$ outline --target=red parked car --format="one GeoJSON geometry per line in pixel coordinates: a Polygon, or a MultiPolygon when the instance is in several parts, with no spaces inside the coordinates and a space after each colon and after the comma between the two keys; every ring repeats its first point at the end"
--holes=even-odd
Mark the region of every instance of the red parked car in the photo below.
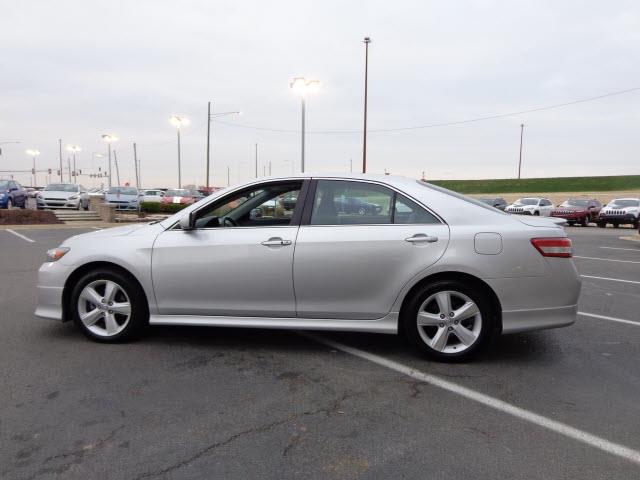
{"type": "Polygon", "coordinates": [[[191,204],[202,198],[190,190],[184,189],[168,189],[165,193],[161,200],[162,204],[174,203],[175,204],[191,204]]]}
{"type": "Polygon", "coordinates": [[[560,205],[552,210],[551,216],[566,219],[569,225],[579,224],[586,227],[591,222],[596,220],[603,205],[597,199],[568,199],[560,205]]]}

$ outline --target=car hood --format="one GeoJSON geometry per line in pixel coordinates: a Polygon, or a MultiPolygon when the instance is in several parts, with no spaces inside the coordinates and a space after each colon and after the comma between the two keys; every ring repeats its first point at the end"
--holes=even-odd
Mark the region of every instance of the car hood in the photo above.
{"type": "Polygon", "coordinates": [[[99,239],[109,237],[122,237],[138,233],[142,233],[145,229],[149,229],[156,226],[158,224],[146,223],[142,223],[138,224],[133,224],[93,231],[73,236],[68,239],[64,242],[64,245],[78,241],[84,242],[90,239],[99,239]]]}
{"type": "Polygon", "coordinates": [[[43,198],[58,199],[63,199],[65,200],[75,195],[79,195],[79,193],[78,192],[74,192],[52,191],[42,191],[44,192],[41,192],[43,198]]]}
{"type": "Polygon", "coordinates": [[[536,216],[522,216],[514,215],[514,219],[526,225],[536,227],[542,227],[559,228],[566,223],[566,220],[561,218],[540,217],[536,216]]]}

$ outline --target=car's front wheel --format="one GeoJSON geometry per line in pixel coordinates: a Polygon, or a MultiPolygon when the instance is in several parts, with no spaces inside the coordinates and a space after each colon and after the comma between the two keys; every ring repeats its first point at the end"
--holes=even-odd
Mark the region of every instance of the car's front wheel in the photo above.
{"type": "Polygon", "coordinates": [[[467,360],[479,351],[491,337],[495,323],[495,313],[491,304],[478,290],[463,282],[446,280],[427,285],[417,292],[403,311],[402,330],[412,344],[429,357],[443,361],[460,361],[467,360]]]}
{"type": "Polygon", "coordinates": [[[76,283],[71,296],[70,310],[75,324],[87,337],[97,341],[110,343],[126,341],[134,339],[140,335],[148,324],[149,313],[145,295],[140,286],[130,277],[116,270],[106,269],[98,269],[87,273],[76,283]]]}

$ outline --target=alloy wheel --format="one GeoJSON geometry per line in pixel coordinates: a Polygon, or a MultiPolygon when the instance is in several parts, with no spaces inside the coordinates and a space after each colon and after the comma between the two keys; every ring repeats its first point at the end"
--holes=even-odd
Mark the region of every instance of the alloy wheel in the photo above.
{"type": "Polygon", "coordinates": [[[482,317],[479,308],[476,303],[463,293],[451,290],[445,290],[433,294],[426,299],[419,308],[416,320],[420,337],[429,347],[438,352],[445,353],[460,353],[471,347],[479,338],[482,328],[482,317]]]}
{"type": "Polygon", "coordinates": [[[85,285],[78,298],[77,307],[80,320],[89,331],[98,336],[107,337],[115,336],[124,330],[131,318],[131,305],[129,297],[123,288],[112,280],[97,280],[85,285]]]}

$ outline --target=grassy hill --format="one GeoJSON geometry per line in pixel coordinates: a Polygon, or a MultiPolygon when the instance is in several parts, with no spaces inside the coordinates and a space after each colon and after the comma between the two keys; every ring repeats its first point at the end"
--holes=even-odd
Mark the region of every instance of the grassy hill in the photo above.
{"type": "Polygon", "coordinates": [[[464,194],[514,193],[553,192],[599,192],[633,190],[640,190],[640,175],[622,176],[578,177],[564,177],[546,178],[508,179],[462,180],[435,180],[429,182],[464,194]]]}

